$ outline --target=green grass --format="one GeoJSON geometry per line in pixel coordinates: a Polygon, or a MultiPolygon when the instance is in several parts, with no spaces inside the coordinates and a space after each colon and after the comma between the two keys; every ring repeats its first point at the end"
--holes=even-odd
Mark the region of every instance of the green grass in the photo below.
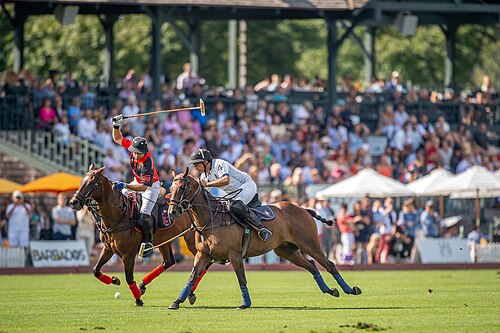
{"type": "MultiPolygon", "coordinates": [[[[168,305],[175,300],[188,277],[189,273],[167,272],[151,284],[143,298],[146,305],[142,308],[133,307],[133,299],[126,285],[107,286],[99,282],[90,274],[32,275],[0,276],[0,333],[15,332],[76,332],[89,331],[120,332],[309,332],[362,332],[380,330],[395,332],[500,332],[500,273],[495,270],[479,270],[447,271],[386,271],[344,272],[343,276],[348,283],[362,287],[363,293],[360,297],[342,294],[339,299],[321,293],[309,273],[304,271],[274,272],[247,272],[248,285],[252,301],[252,308],[242,311],[234,310],[241,302],[241,296],[235,275],[231,272],[209,272],[199,286],[197,303],[191,307],[186,300],[178,311],[167,310],[168,305]],[[358,323],[377,325],[363,329],[358,323]],[[123,294],[120,299],[113,298],[117,290],[123,294]]],[[[338,287],[332,277],[322,272],[328,285],[338,287]]],[[[123,283],[125,274],[117,273],[123,283]]],[[[143,274],[136,274],[136,280],[140,281],[143,274]]]]}

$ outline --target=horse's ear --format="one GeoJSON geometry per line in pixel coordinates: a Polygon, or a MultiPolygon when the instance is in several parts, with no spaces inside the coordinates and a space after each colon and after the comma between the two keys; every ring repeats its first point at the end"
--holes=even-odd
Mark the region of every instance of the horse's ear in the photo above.
{"type": "Polygon", "coordinates": [[[100,173],[108,166],[106,165],[97,170],[97,173],[100,173]]]}
{"type": "Polygon", "coordinates": [[[94,163],[91,163],[89,167],[89,171],[88,169],[89,172],[93,170],[94,168],[94,163]]]}
{"type": "Polygon", "coordinates": [[[171,172],[172,178],[175,178],[176,174],[174,169],[172,167],[171,172]]]}
{"type": "Polygon", "coordinates": [[[189,171],[189,167],[186,167],[186,168],[183,174],[182,173],[183,178],[187,176],[189,171]]]}

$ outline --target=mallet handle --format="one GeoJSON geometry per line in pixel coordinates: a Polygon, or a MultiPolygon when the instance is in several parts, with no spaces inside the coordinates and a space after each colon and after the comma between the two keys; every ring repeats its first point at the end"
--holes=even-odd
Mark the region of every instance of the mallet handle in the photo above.
{"type": "Polygon", "coordinates": [[[184,111],[200,109],[202,107],[198,106],[196,107],[184,108],[172,109],[162,110],[145,113],[133,115],[125,116],[122,117],[125,119],[137,117],[152,115],[156,114],[173,112],[184,111]]]}

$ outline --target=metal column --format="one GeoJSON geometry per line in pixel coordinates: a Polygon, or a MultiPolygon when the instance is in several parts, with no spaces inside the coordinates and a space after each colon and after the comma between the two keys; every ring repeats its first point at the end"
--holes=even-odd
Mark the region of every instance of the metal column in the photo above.
{"type": "Polygon", "coordinates": [[[27,16],[21,8],[21,4],[15,4],[15,17],[13,21],[14,35],[14,59],[13,70],[19,73],[24,67],[24,31],[25,23],[27,16]]]}
{"type": "Polygon", "coordinates": [[[114,25],[119,15],[113,14],[108,14],[110,15],[105,15],[105,18],[101,22],[103,26],[105,33],[104,57],[103,72],[104,78],[109,88],[115,88],[114,63],[114,30],[113,32],[114,25]]]}
{"type": "Polygon", "coordinates": [[[228,81],[227,86],[230,90],[236,88],[237,66],[237,46],[236,42],[237,38],[237,20],[229,20],[228,25],[228,81]]]}
{"type": "Polygon", "coordinates": [[[456,25],[447,25],[443,30],[446,37],[446,46],[447,52],[445,60],[445,64],[444,83],[445,87],[451,87],[455,89],[456,87],[455,68],[456,68],[455,64],[456,58],[456,33],[458,26],[456,25]]]}
{"type": "Polygon", "coordinates": [[[159,99],[161,95],[160,73],[162,69],[161,54],[161,49],[162,51],[160,36],[161,38],[161,27],[163,23],[163,16],[158,6],[151,6],[150,9],[150,15],[152,23],[152,30],[151,69],[151,73],[153,84],[153,91],[152,89],[154,99],[159,99]]]}
{"type": "Polygon", "coordinates": [[[328,30],[327,42],[328,52],[328,95],[326,112],[329,113],[337,98],[336,84],[337,66],[336,62],[337,58],[338,45],[336,20],[328,17],[326,17],[325,20],[327,24],[328,30]]]}
{"type": "Polygon", "coordinates": [[[367,27],[367,31],[365,32],[364,41],[364,47],[367,52],[366,55],[363,51],[363,56],[365,68],[365,85],[372,81],[370,80],[376,75],[375,60],[375,43],[376,27],[367,27]]]}

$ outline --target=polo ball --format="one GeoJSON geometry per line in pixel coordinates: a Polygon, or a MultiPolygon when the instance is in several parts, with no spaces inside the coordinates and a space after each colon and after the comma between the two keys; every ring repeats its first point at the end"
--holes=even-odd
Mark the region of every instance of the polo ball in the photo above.
{"type": "Polygon", "coordinates": [[[121,297],[121,293],[120,292],[116,292],[115,294],[115,298],[118,299],[121,297]]]}

